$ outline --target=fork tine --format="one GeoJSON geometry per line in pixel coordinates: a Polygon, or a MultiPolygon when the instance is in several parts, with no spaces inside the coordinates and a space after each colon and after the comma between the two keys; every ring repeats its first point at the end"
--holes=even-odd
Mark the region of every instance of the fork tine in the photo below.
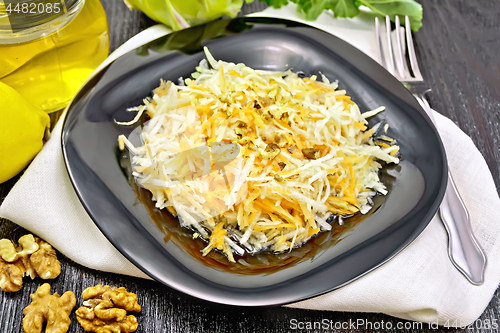
{"type": "Polygon", "coordinates": [[[404,67],[405,59],[403,58],[404,56],[403,50],[404,48],[401,33],[401,29],[399,16],[395,15],[396,36],[396,40],[397,46],[394,54],[396,66],[398,72],[401,78],[405,79],[404,67]]]}
{"type": "Polygon", "coordinates": [[[422,80],[423,78],[419,69],[419,68],[416,57],[415,52],[414,46],[411,33],[410,21],[408,16],[406,16],[405,19],[405,25],[407,44],[409,58],[410,60],[411,68],[415,78],[419,80],[422,80]]]}
{"type": "MultiPolygon", "coordinates": [[[[412,66],[408,63],[406,55],[408,55],[407,54],[405,34],[406,29],[404,27],[400,26],[398,30],[399,30],[399,37],[400,43],[398,43],[398,47],[401,51],[401,59],[400,57],[403,66],[401,70],[402,70],[404,74],[403,78],[408,80],[408,79],[412,78],[412,74],[410,73],[409,68],[408,66],[412,66]]],[[[398,16],[398,21],[400,21],[399,17],[398,16]]]]}
{"type": "Polygon", "coordinates": [[[380,25],[379,18],[377,17],[375,17],[375,28],[377,45],[377,50],[380,60],[380,64],[385,68],[387,68],[386,60],[383,52],[381,51],[383,50],[382,39],[380,29],[380,25]]]}
{"type": "Polygon", "coordinates": [[[395,69],[392,46],[391,35],[391,31],[390,18],[387,14],[386,19],[386,24],[385,22],[386,27],[387,41],[388,51],[389,49],[388,55],[386,58],[386,62],[387,66],[386,68],[390,73],[394,75],[395,74],[395,69]]]}

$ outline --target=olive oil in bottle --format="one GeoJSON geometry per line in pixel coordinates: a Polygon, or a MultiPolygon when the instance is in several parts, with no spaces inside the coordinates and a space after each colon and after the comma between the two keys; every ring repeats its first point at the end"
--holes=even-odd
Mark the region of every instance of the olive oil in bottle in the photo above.
{"type": "Polygon", "coordinates": [[[24,2],[10,0],[0,0],[0,81],[14,88],[30,102],[49,113],[64,108],[87,78],[107,56],[109,51],[109,39],[107,19],[103,8],[99,0],[24,0],[24,2]]]}

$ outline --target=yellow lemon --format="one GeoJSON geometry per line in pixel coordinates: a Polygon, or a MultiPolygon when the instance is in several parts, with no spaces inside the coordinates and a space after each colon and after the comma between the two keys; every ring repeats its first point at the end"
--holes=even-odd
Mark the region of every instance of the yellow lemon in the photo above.
{"type": "Polygon", "coordinates": [[[32,105],[14,89],[0,81],[0,184],[16,175],[27,166],[37,153],[41,150],[46,129],[50,124],[50,119],[48,114],[32,105]]]}

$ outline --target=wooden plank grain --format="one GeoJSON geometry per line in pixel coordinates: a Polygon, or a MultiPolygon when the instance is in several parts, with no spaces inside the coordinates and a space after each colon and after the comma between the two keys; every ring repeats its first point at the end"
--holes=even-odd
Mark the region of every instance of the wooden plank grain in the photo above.
{"type": "Polygon", "coordinates": [[[123,1],[118,0],[110,1],[105,0],[101,2],[107,15],[110,34],[110,50],[111,52],[121,45],[134,35],[152,25],[156,23],[155,22],[146,17],[143,13],[137,10],[131,10],[125,5],[123,1]]]}
{"type": "Polygon", "coordinates": [[[418,59],[426,65],[422,68],[424,77],[429,83],[433,90],[429,95],[433,107],[454,121],[471,138],[483,155],[492,173],[498,191],[500,187],[500,144],[500,89],[499,85],[500,71],[500,64],[496,50],[500,50],[500,30],[498,26],[498,18],[500,14],[500,7],[497,2],[484,0],[473,2],[466,0],[448,0],[444,1],[429,0],[423,1],[424,15],[423,27],[416,35],[418,59]]]}

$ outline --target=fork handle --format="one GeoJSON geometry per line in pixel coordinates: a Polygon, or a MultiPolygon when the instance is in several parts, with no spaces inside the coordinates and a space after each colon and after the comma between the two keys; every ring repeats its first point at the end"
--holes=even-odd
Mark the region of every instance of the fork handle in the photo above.
{"type": "MultiPolygon", "coordinates": [[[[448,179],[447,186],[444,197],[439,210],[440,216],[443,223],[448,234],[448,254],[451,261],[458,270],[472,283],[476,285],[481,285],[484,281],[484,273],[487,260],[484,252],[477,241],[473,233],[468,212],[458,192],[452,176],[448,171],[448,179]]],[[[423,94],[413,94],[431,119],[435,126],[435,120],[433,116],[433,112],[423,94]]]]}
{"type": "Polygon", "coordinates": [[[448,234],[448,254],[452,262],[459,271],[473,284],[479,285],[484,282],[484,274],[486,263],[486,256],[475,238],[473,234],[468,213],[459,195],[452,177],[451,173],[448,173],[448,179],[447,188],[439,210],[440,216],[448,234]]]}

